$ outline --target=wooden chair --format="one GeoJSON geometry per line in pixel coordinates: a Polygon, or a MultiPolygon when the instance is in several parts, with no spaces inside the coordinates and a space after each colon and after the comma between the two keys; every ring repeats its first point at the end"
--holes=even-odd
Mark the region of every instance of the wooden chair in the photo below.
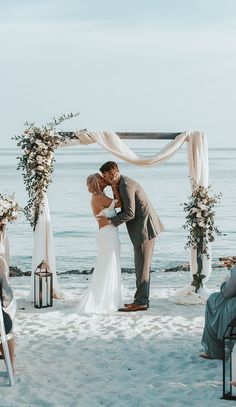
{"type": "Polygon", "coordinates": [[[12,386],[14,385],[14,377],[11,362],[10,357],[7,340],[4,323],[3,318],[2,308],[1,299],[0,302],[0,336],[3,350],[4,354],[4,360],[6,365],[7,373],[11,387],[12,386]]]}

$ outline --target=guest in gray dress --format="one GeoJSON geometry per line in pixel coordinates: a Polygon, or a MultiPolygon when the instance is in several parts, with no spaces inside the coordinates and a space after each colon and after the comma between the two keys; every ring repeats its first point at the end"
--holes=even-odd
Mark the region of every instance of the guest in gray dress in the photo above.
{"type": "Polygon", "coordinates": [[[220,292],[213,293],[209,297],[206,305],[205,318],[205,325],[202,340],[202,344],[206,352],[200,355],[202,357],[212,359],[223,359],[223,337],[228,324],[236,317],[236,264],[231,270],[229,279],[221,285],[220,292]]]}

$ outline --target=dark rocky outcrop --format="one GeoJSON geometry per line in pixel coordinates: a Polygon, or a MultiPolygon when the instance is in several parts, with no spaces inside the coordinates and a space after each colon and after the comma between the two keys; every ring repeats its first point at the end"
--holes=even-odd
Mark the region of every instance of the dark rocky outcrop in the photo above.
{"type": "Polygon", "coordinates": [[[190,271],[190,264],[183,264],[181,265],[177,265],[177,266],[165,269],[162,271],[169,272],[185,271],[190,271]]]}
{"type": "Polygon", "coordinates": [[[15,266],[10,266],[10,268],[9,273],[10,277],[16,277],[25,276],[29,276],[31,275],[31,271],[29,271],[23,272],[22,270],[15,266]]]}
{"type": "MultiPolygon", "coordinates": [[[[236,263],[236,256],[231,256],[226,257],[220,257],[218,261],[213,262],[212,267],[213,269],[220,268],[225,268],[225,262],[230,261],[234,261],[232,262],[236,263]]],[[[76,269],[65,271],[58,274],[62,275],[72,275],[70,274],[77,275],[89,275],[93,273],[94,269],[95,268],[90,268],[92,269],[88,269],[80,270],[76,269]]],[[[10,277],[30,276],[32,271],[28,271],[24,272],[22,270],[15,266],[10,266],[10,277]]],[[[162,271],[167,272],[190,271],[190,266],[187,262],[187,264],[182,264],[172,267],[160,270],[162,271]]],[[[122,268],[122,273],[126,273],[131,274],[135,273],[135,269],[133,268],[122,268]]],[[[154,272],[158,270],[152,269],[151,272],[154,272]]]]}

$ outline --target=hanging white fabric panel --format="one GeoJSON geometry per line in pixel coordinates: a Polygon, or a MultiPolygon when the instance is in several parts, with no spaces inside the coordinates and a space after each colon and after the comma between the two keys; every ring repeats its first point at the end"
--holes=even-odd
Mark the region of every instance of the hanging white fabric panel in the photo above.
{"type": "Polygon", "coordinates": [[[61,298],[62,294],[59,289],[57,276],[56,271],[55,257],[54,250],[52,229],[50,213],[47,196],[45,195],[40,209],[40,213],[37,225],[35,229],[34,238],[34,244],[32,262],[31,284],[29,296],[30,301],[34,301],[34,273],[38,265],[39,265],[44,259],[49,266],[53,275],[53,296],[57,298],[61,298]]]}
{"type": "MultiPolygon", "coordinates": [[[[188,158],[190,178],[195,181],[197,185],[208,186],[209,165],[208,162],[208,146],[207,139],[204,133],[199,133],[195,132],[189,137],[188,148],[188,158]]],[[[208,248],[209,258],[205,255],[202,256],[202,274],[206,276],[203,282],[203,287],[199,289],[197,293],[195,293],[195,288],[191,285],[176,291],[175,295],[169,298],[170,301],[180,304],[204,304],[210,293],[204,285],[208,280],[210,276],[212,268],[211,248],[209,243],[208,248]]],[[[190,266],[191,276],[197,273],[197,250],[192,248],[190,249],[190,266]]]]}
{"type": "Polygon", "coordinates": [[[2,231],[0,233],[0,256],[2,256],[5,260],[7,264],[8,268],[7,274],[8,273],[9,275],[9,244],[7,232],[7,224],[4,224],[3,227],[2,231]]]}

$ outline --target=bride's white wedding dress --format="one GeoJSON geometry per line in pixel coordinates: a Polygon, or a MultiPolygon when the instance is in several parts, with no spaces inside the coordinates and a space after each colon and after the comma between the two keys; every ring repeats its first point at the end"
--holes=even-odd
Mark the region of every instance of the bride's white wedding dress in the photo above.
{"type": "MultiPolygon", "coordinates": [[[[120,251],[120,243],[118,231],[118,228],[112,225],[108,225],[99,229],[97,237],[97,246],[98,250],[96,263],[89,288],[88,289],[83,296],[77,308],[77,313],[83,315],[108,313],[116,311],[123,305],[122,301],[121,282],[120,251]]],[[[99,214],[107,217],[111,217],[117,215],[114,207],[117,200],[113,200],[110,206],[102,210],[99,214]]]]}

